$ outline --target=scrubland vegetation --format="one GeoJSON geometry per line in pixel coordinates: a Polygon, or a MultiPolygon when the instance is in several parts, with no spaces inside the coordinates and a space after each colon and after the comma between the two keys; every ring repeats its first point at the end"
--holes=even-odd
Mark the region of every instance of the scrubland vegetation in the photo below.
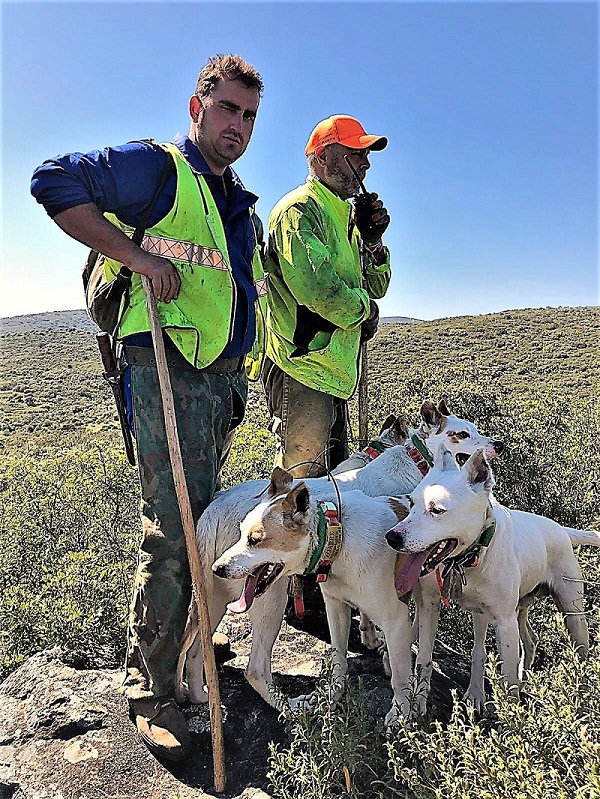
{"type": "MultiPolygon", "coordinates": [[[[124,458],[110,392],[103,384],[93,335],[71,329],[7,334],[0,341],[3,356],[0,371],[0,438],[5,453],[0,469],[0,676],[5,676],[29,655],[53,643],[61,644],[81,665],[118,665],[123,655],[125,623],[138,537],[136,474],[124,458]]],[[[442,727],[433,718],[405,727],[390,739],[369,719],[360,686],[355,684],[339,708],[329,707],[327,675],[320,683],[321,705],[316,715],[291,720],[289,744],[272,751],[270,771],[274,795],[283,799],[323,799],[330,797],[405,797],[547,799],[600,797],[600,612],[600,551],[578,552],[585,578],[592,651],[586,664],[579,663],[567,642],[562,623],[549,600],[538,602],[530,615],[540,637],[539,655],[521,704],[509,701],[491,663],[489,671],[494,697],[493,710],[478,720],[457,701],[451,723],[442,727]]],[[[506,441],[507,453],[494,464],[497,498],[506,505],[549,516],[566,525],[600,530],[600,310],[592,308],[528,310],[407,325],[383,325],[370,347],[371,433],[390,412],[401,413],[415,426],[421,400],[444,398],[457,414],[474,421],[480,430],[506,441]]],[[[252,390],[245,424],[237,438],[225,474],[225,486],[269,473],[274,446],[266,427],[267,412],[260,391],[252,390]]],[[[454,608],[444,611],[439,636],[467,655],[470,649],[470,622],[465,614],[454,608]]]]}

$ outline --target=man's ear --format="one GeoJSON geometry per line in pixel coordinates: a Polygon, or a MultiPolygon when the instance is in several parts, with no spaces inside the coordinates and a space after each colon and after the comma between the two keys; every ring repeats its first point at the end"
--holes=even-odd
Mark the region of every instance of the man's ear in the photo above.
{"type": "Polygon", "coordinates": [[[202,107],[199,98],[195,95],[191,95],[189,103],[189,113],[191,118],[194,123],[198,123],[198,117],[202,107]]]}
{"type": "Polygon", "coordinates": [[[288,491],[293,482],[293,478],[290,473],[278,466],[276,466],[273,470],[268,490],[268,497],[272,498],[288,491]]]}
{"type": "Polygon", "coordinates": [[[315,158],[318,164],[322,166],[325,166],[327,162],[327,151],[326,153],[327,148],[321,145],[316,147],[314,152],[315,158]]]}
{"type": "Polygon", "coordinates": [[[289,492],[282,502],[282,508],[285,516],[289,516],[291,524],[299,524],[303,523],[310,507],[310,495],[305,483],[303,481],[289,491],[289,492]]]}
{"type": "Polygon", "coordinates": [[[438,446],[437,452],[434,457],[434,467],[446,471],[458,471],[458,467],[453,456],[448,450],[443,443],[438,446]]]}
{"type": "Polygon", "coordinates": [[[463,467],[468,485],[477,493],[484,491],[488,492],[492,490],[495,482],[488,462],[485,457],[483,448],[479,448],[473,455],[471,455],[463,467]]]}

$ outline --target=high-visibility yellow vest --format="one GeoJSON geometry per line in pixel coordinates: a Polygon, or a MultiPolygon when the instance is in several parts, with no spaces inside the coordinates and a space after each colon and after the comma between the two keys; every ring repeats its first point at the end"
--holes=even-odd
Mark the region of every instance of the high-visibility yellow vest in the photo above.
{"type": "MultiPolygon", "coordinates": [[[[236,298],[236,292],[223,224],[216,204],[205,180],[201,175],[193,171],[178,148],[170,143],[161,145],[174,157],[177,176],[177,188],[175,202],[166,216],[145,232],[141,247],[150,253],[167,258],[174,264],[181,278],[181,288],[178,298],[168,303],[156,302],[161,326],[178,349],[189,362],[198,368],[203,368],[218,358],[231,338],[236,298]]],[[[133,273],[128,306],[123,311],[118,333],[120,338],[150,330],[143,288],[140,275],[133,273]]],[[[111,259],[106,259],[105,266],[107,280],[119,271],[121,264],[111,259]]],[[[113,214],[106,214],[106,218],[128,235],[132,235],[134,229],[119,221],[113,214]]]]}

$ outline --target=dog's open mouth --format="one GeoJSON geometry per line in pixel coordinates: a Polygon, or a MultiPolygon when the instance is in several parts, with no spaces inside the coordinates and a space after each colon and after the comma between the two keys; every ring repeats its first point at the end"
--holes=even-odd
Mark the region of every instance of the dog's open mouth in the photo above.
{"type": "Polygon", "coordinates": [[[412,589],[421,577],[430,573],[447,557],[451,554],[458,544],[457,540],[453,538],[438,542],[422,552],[412,554],[404,554],[396,573],[395,580],[396,591],[399,595],[403,595],[412,589]]]}
{"type": "Polygon", "coordinates": [[[269,563],[265,563],[260,565],[255,569],[246,577],[243,592],[238,600],[227,605],[228,609],[235,613],[241,613],[247,611],[251,606],[255,598],[265,592],[268,587],[279,575],[283,569],[283,564],[279,563],[275,564],[269,563]]]}

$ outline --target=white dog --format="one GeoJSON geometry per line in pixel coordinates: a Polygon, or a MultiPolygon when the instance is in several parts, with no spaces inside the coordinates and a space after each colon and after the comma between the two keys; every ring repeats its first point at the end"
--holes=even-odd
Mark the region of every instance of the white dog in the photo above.
{"type": "MultiPolygon", "coordinates": [[[[379,436],[387,441],[398,440],[404,442],[387,448],[377,457],[368,461],[363,468],[355,468],[337,475],[335,481],[340,491],[359,490],[370,496],[397,496],[411,492],[429,468],[425,459],[431,457],[424,440],[443,441],[455,455],[467,457],[479,447],[484,445],[490,458],[502,452],[503,443],[494,439],[481,437],[472,423],[440,411],[432,402],[425,402],[421,408],[422,424],[420,429],[409,432],[395,417],[391,417],[379,436]]],[[[217,495],[200,518],[196,533],[201,560],[205,568],[205,581],[213,630],[218,626],[231,599],[230,585],[214,577],[208,566],[238,540],[241,522],[261,501],[261,495],[269,486],[268,480],[256,480],[240,484],[217,495]]],[[[270,683],[271,652],[282,622],[287,599],[285,581],[277,581],[263,601],[258,602],[249,612],[253,630],[252,646],[246,675],[252,684],[270,683]]],[[[178,665],[176,697],[181,703],[187,697],[192,703],[207,702],[207,695],[204,689],[203,660],[195,619],[190,617],[178,665]]],[[[439,610],[439,596],[433,581],[418,598],[420,610],[418,614],[419,635],[428,641],[435,633],[439,610]]],[[[336,486],[327,478],[312,478],[304,481],[317,498],[331,501],[336,499],[336,486]]],[[[373,648],[383,643],[363,612],[360,623],[362,643],[373,648]]],[[[431,671],[431,656],[423,663],[419,657],[417,663],[420,673],[431,671]]]]}
{"type": "MultiPolygon", "coordinates": [[[[347,649],[352,607],[358,607],[369,615],[384,632],[388,648],[394,702],[386,717],[386,725],[394,723],[399,709],[406,717],[410,711],[411,629],[407,605],[398,600],[394,585],[395,554],[385,542],[384,531],[407,513],[393,498],[371,498],[358,491],[345,492],[342,497],[340,520],[344,534],[339,538],[338,528],[334,526],[329,538],[325,538],[325,519],[321,515],[321,537],[319,541],[319,504],[303,481],[292,488],[292,475],[276,467],[273,474],[268,498],[251,511],[241,524],[241,538],[212,565],[213,572],[240,591],[239,582],[245,579],[240,598],[228,607],[235,612],[245,612],[280,583],[286,584],[289,575],[327,572],[326,580],[320,583],[325,602],[333,652],[334,679],[338,680],[347,673],[347,649]]],[[[247,676],[252,685],[270,705],[280,707],[277,696],[271,691],[270,668],[258,674],[250,670],[247,676]]],[[[310,694],[289,701],[292,707],[311,707],[311,698],[310,694]]]]}
{"type": "MultiPolygon", "coordinates": [[[[399,593],[410,590],[422,575],[442,569],[445,591],[462,606],[472,612],[474,631],[471,677],[465,697],[481,710],[485,702],[484,684],[485,636],[488,624],[494,626],[502,673],[516,694],[520,686],[523,669],[529,668],[534,657],[536,640],[527,618],[529,605],[536,595],[550,594],[565,618],[568,631],[582,656],[588,653],[588,630],[584,613],[582,577],[572,544],[600,545],[600,534],[563,527],[547,518],[503,507],[490,495],[494,482],[490,468],[482,449],[471,456],[460,471],[449,452],[441,445],[435,459],[435,467],[409,497],[410,514],[386,535],[388,542],[395,550],[408,554],[395,580],[399,593]],[[523,658],[520,666],[520,639],[523,646],[523,658]]],[[[418,642],[431,652],[433,639],[418,642]]],[[[426,679],[420,689],[429,688],[426,679]]]]}

